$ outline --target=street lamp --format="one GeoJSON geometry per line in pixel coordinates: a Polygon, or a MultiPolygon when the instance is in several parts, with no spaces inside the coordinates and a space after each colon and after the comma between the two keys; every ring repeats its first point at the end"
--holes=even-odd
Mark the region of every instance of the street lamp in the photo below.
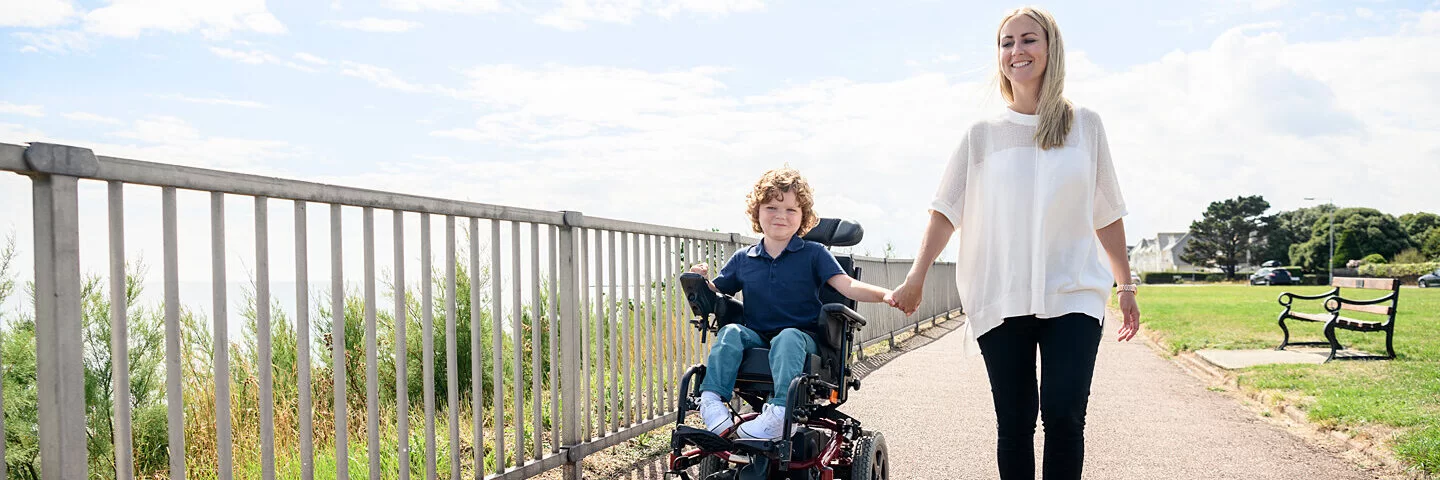
{"type": "MultiPolygon", "coordinates": [[[[1334,263],[1333,265],[1334,249],[1334,239],[1335,217],[1336,209],[1333,203],[1333,198],[1326,198],[1327,204],[1331,207],[1330,222],[1329,220],[1330,230],[1330,255],[1327,264],[1327,276],[1333,273],[1334,263]]],[[[1317,200],[1317,197],[1305,197],[1304,200],[1311,201],[1317,200]]]]}

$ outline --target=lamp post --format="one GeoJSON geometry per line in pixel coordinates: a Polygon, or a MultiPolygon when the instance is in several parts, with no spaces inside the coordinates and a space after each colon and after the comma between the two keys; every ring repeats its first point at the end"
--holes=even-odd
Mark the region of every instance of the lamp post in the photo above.
{"type": "MultiPolygon", "coordinates": [[[[1334,243],[1335,214],[1337,209],[1335,207],[1333,203],[1333,198],[1326,198],[1328,204],[1331,208],[1330,219],[1329,223],[1330,229],[1330,236],[1329,240],[1330,246],[1330,252],[1329,259],[1327,263],[1327,276],[1333,271],[1334,243]]],[[[1304,199],[1308,201],[1314,201],[1318,199],[1315,197],[1305,197],[1304,199]]]]}

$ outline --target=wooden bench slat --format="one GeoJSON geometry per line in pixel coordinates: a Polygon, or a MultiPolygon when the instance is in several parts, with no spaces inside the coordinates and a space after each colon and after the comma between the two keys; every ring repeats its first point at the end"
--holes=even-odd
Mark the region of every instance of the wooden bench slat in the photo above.
{"type": "Polygon", "coordinates": [[[1341,302],[1339,307],[1344,310],[1354,311],[1382,315],[1390,315],[1392,311],[1392,307],[1385,305],[1359,305],[1341,302]]]}
{"type": "Polygon", "coordinates": [[[1316,322],[1327,322],[1335,316],[1329,314],[1314,314],[1298,312],[1291,312],[1287,315],[1298,319],[1316,322]]]}
{"type": "Polygon", "coordinates": [[[1379,330],[1383,327],[1383,322],[1361,320],[1344,317],[1338,317],[1335,324],[1340,327],[1352,330],[1370,331],[1379,330]]]}
{"type": "Polygon", "coordinates": [[[1365,278],[1343,277],[1334,277],[1330,286],[1348,288],[1376,289],[1385,290],[1395,290],[1398,285],[1398,280],[1390,278],[1365,278]]]}

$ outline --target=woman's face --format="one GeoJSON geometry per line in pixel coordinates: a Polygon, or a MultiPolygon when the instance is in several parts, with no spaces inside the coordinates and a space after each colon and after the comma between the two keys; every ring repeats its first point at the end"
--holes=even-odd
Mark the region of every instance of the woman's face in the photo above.
{"type": "Polygon", "coordinates": [[[1026,15],[1016,15],[1002,25],[998,42],[998,55],[1002,74],[1015,86],[1023,86],[1032,91],[1037,90],[1043,77],[1047,63],[1048,42],[1045,33],[1038,23],[1026,15]]]}

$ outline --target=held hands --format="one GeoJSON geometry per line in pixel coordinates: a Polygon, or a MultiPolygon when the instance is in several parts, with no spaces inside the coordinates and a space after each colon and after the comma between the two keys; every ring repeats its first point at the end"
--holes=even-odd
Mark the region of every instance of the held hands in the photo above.
{"type": "Polygon", "coordinates": [[[699,274],[703,276],[708,276],[708,264],[703,262],[694,265],[690,268],[690,272],[699,274]]]}
{"type": "Polygon", "coordinates": [[[907,316],[913,314],[917,309],[922,297],[923,289],[923,283],[917,284],[913,284],[907,281],[903,283],[891,292],[886,294],[884,300],[886,303],[904,312],[907,316]]]}
{"type": "Polygon", "coordinates": [[[1118,297],[1120,309],[1123,315],[1123,323],[1118,332],[1118,341],[1130,341],[1138,332],[1139,326],[1140,312],[1135,298],[1136,296],[1135,292],[1119,292],[1118,297]]]}

